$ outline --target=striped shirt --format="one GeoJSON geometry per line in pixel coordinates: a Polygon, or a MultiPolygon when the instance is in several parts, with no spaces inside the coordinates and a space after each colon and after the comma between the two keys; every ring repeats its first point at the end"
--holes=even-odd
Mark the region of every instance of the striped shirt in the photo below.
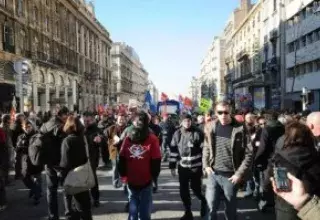
{"type": "Polygon", "coordinates": [[[215,147],[216,147],[215,152],[215,157],[214,170],[225,172],[234,172],[234,170],[232,158],[231,135],[232,135],[233,126],[229,124],[230,125],[222,125],[219,123],[217,123],[216,132],[215,131],[216,135],[215,142],[216,140],[215,147]]]}

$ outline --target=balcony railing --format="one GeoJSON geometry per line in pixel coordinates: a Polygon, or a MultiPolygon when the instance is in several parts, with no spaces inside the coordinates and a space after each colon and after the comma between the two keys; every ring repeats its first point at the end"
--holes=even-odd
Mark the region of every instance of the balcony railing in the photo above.
{"type": "Polygon", "coordinates": [[[230,56],[226,57],[225,58],[225,63],[227,64],[232,62],[233,60],[234,59],[230,56]]]}
{"type": "Polygon", "coordinates": [[[253,74],[252,73],[248,73],[248,74],[241,75],[240,77],[233,80],[232,81],[233,84],[238,83],[251,78],[253,77],[253,74]]]}
{"type": "Polygon", "coordinates": [[[244,50],[240,51],[240,52],[236,54],[236,58],[238,62],[239,60],[239,62],[246,58],[248,56],[248,52],[245,50],[244,50]]]}

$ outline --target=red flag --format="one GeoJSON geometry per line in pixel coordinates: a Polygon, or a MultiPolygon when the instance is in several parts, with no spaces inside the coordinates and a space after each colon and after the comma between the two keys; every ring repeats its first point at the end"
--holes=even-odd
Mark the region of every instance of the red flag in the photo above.
{"type": "Polygon", "coordinates": [[[192,100],[190,98],[186,97],[184,99],[184,106],[188,107],[192,107],[192,100]]]}
{"type": "Polygon", "coordinates": [[[169,99],[168,95],[162,92],[161,95],[161,101],[167,101],[169,99]]]}

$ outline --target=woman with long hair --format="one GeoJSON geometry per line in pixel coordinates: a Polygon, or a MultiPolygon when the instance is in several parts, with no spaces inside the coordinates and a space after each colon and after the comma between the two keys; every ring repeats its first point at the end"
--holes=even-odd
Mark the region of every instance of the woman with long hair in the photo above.
{"type": "MultiPolygon", "coordinates": [[[[60,166],[62,170],[62,180],[64,180],[70,171],[77,167],[78,167],[87,163],[88,157],[87,159],[86,148],[84,138],[84,128],[79,119],[73,116],[69,116],[65,124],[63,129],[67,136],[62,142],[60,166]]],[[[67,219],[78,220],[92,220],[91,206],[89,190],[73,195],[66,195],[65,201],[68,205],[69,211],[70,211],[67,215],[67,219]],[[75,210],[72,210],[72,201],[74,204],[75,210]]]]}
{"type": "MultiPolygon", "coordinates": [[[[305,125],[297,121],[294,121],[287,124],[285,128],[285,133],[277,142],[274,155],[272,159],[272,168],[279,167],[284,167],[292,174],[302,181],[305,185],[308,193],[315,195],[320,195],[320,162],[318,154],[316,152],[314,137],[309,128],[305,125]]],[[[289,204],[280,197],[276,197],[275,202],[276,218],[280,220],[292,220],[299,219],[297,216],[297,211],[289,204]]]]}

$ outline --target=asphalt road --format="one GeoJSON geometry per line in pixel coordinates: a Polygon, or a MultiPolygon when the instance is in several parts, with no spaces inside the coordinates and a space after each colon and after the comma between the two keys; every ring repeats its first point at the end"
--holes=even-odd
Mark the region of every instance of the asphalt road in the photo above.
{"type": "MultiPolygon", "coordinates": [[[[152,219],[173,220],[179,220],[183,213],[183,209],[179,194],[179,185],[176,178],[171,177],[169,170],[164,168],[168,166],[163,164],[163,169],[160,176],[159,183],[159,192],[154,195],[154,203],[152,219]]],[[[7,187],[8,207],[4,212],[0,213],[0,220],[39,220],[46,219],[47,209],[45,197],[41,198],[41,204],[35,207],[28,198],[28,190],[26,190],[21,181],[15,181],[14,185],[7,187]]],[[[127,215],[124,211],[124,207],[126,202],[126,198],[121,189],[114,189],[111,184],[111,175],[110,171],[99,170],[98,172],[101,195],[101,207],[93,209],[94,220],[123,220],[127,219],[127,215]]],[[[250,219],[255,220],[270,220],[275,219],[273,214],[262,214],[257,211],[255,203],[252,199],[247,199],[239,198],[238,207],[238,220],[246,220],[250,219]]],[[[193,197],[193,211],[195,219],[200,219],[200,212],[199,214],[200,205],[199,201],[193,197]]],[[[224,219],[223,214],[223,202],[220,206],[219,219],[224,219]]],[[[60,211],[62,217],[63,215],[63,203],[60,193],[60,211]]],[[[239,193],[239,197],[241,197],[241,193],[239,193]]]]}

